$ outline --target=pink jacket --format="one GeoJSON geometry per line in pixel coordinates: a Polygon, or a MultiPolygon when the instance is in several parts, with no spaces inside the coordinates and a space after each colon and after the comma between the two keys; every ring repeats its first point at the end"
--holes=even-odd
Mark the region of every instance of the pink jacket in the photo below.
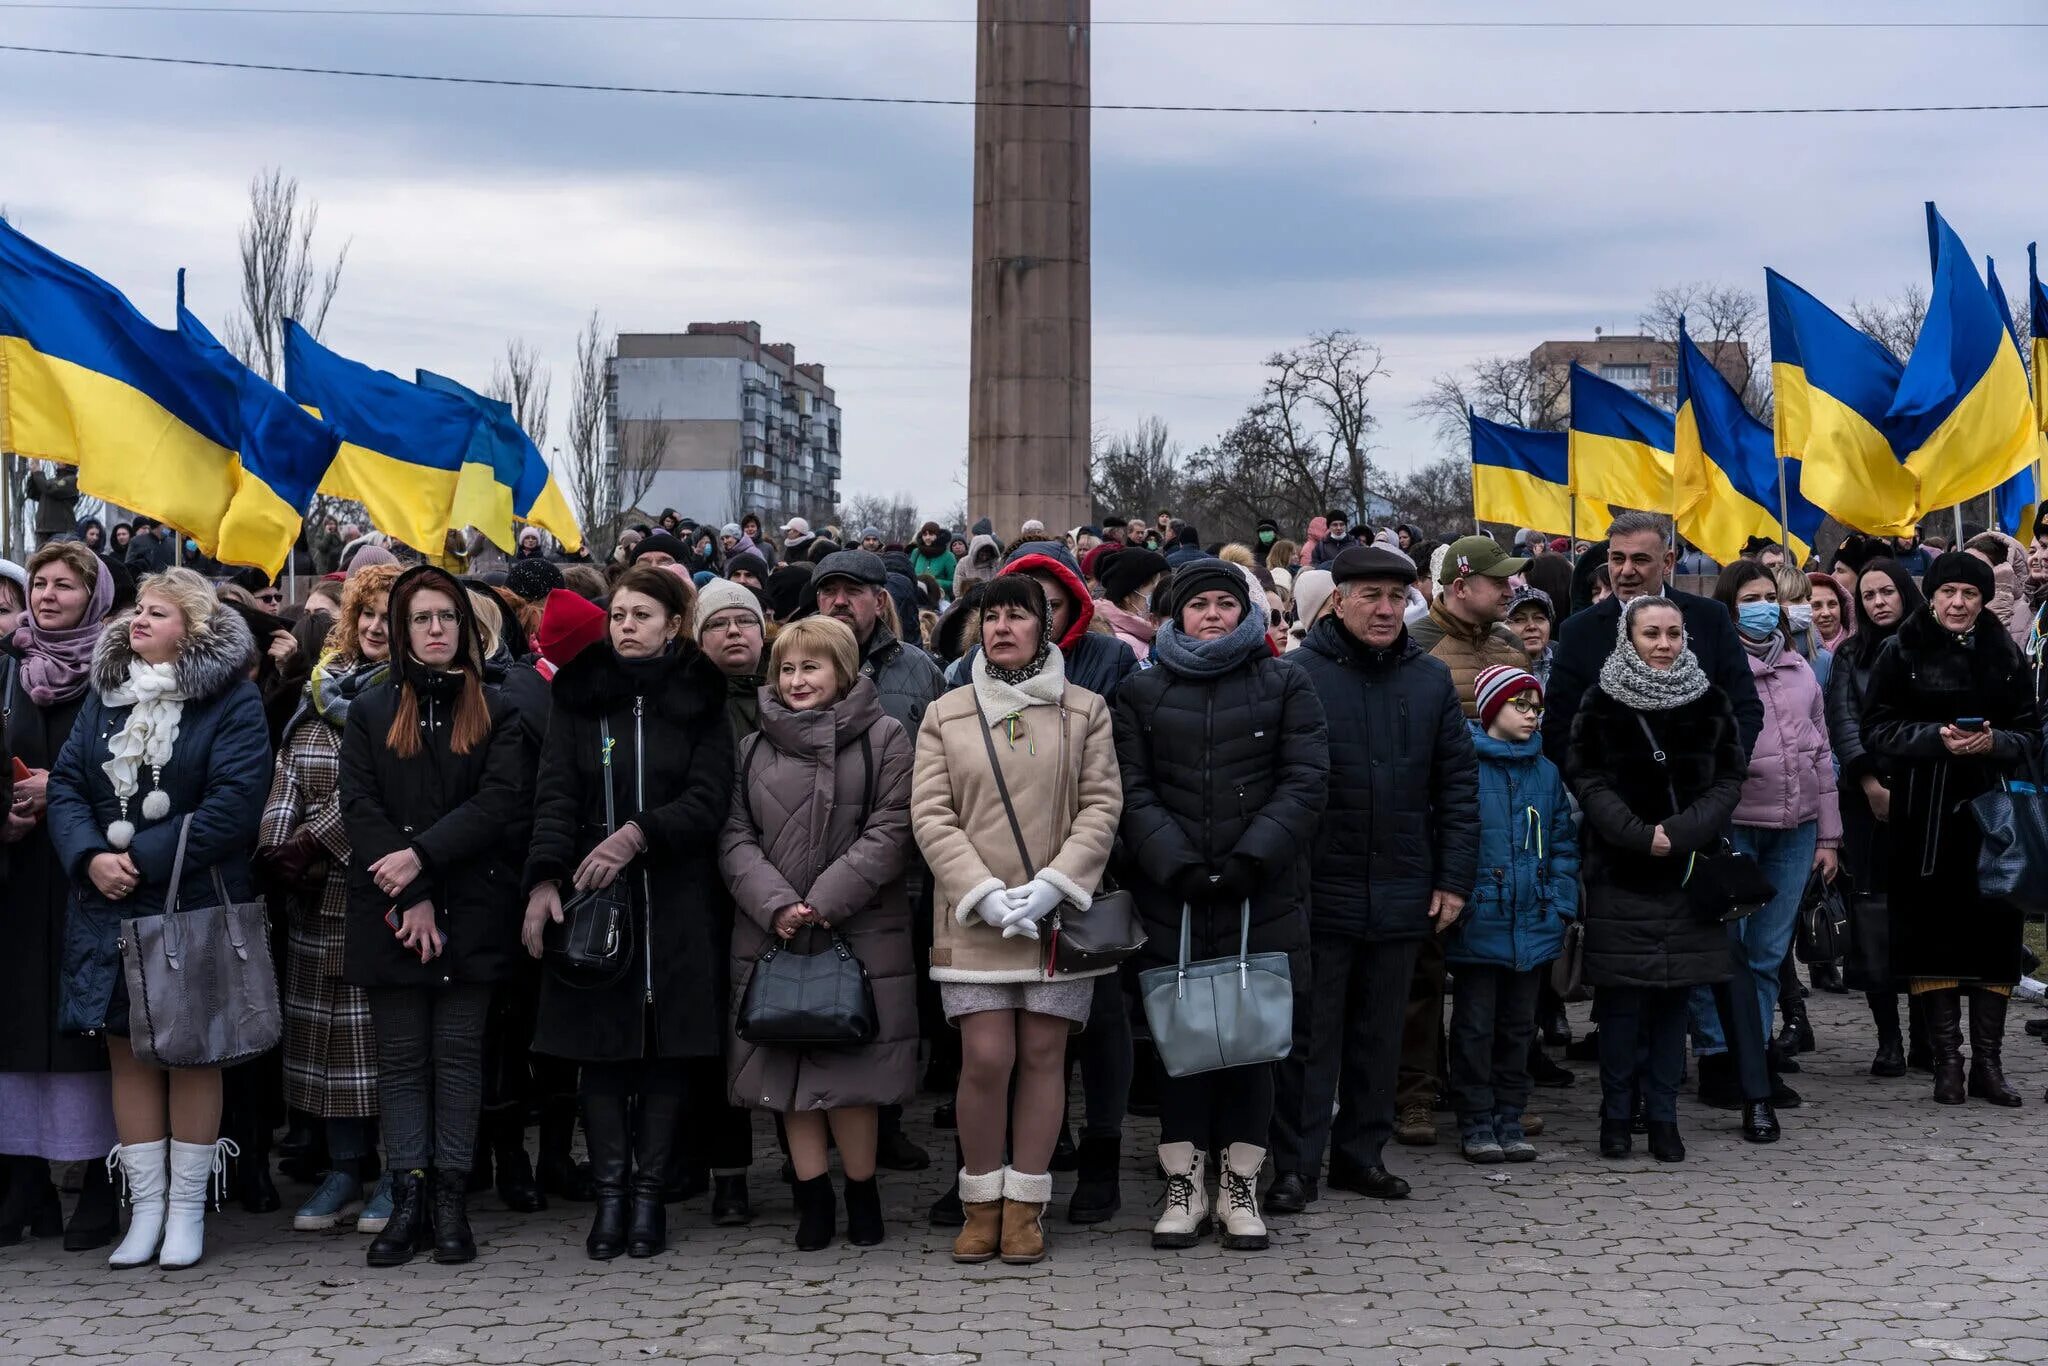
{"type": "Polygon", "coordinates": [[[1130,646],[1138,661],[1143,662],[1148,659],[1156,626],[1149,616],[1130,612],[1105,599],[1097,598],[1095,602],[1096,614],[1108,622],[1117,637],[1130,646]]]}
{"type": "Polygon", "coordinates": [[[1315,549],[1328,534],[1328,523],[1326,517],[1318,516],[1310,519],[1297,559],[1298,566],[1302,568],[1314,568],[1314,558],[1315,549]]]}
{"type": "Polygon", "coordinates": [[[1821,690],[1808,662],[1797,651],[1782,649],[1770,660],[1750,653],[1748,660],[1764,713],[1764,723],[1751,755],[1749,769],[1733,819],[1737,825],[1786,830],[1817,820],[1819,843],[1826,847],[1839,847],[1842,835],[1835,764],[1829,740],[1821,690]]]}

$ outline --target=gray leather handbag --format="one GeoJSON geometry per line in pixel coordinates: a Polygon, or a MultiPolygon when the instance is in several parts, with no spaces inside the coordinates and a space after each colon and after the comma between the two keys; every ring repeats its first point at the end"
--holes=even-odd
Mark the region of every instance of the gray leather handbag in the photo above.
{"type": "Polygon", "coordinates": [[[119,941],[130,1011],[131,1049],[137,1060],[169,1068],[218,1068],[254,1057],[275,1048],[281,1035],[281,1009],[269,939],[267,908],[262,902],[231,903],[217,865],[211,872],[218,905],[182,911],[177,903],[192,816],[186,815],[181,823],[166,905],[163,913],[122,920],[119,941]]]}
{"type": "Polygon", "coordinates": [[[1178,1077],[1239,1066],[1283,1060],[1292,1051],[1293,999],[1288,955],[1282,952],[1248,953],[1250,907],[1247,899],[1241,911],[1239,952],[1237,956],[1190,962],[1191,938],[1190,907],[1183,905],[1177,966],[1148,969],[1139,974],[1140,990],[1152,1037],[1168,1075],[1178,1077]]]}

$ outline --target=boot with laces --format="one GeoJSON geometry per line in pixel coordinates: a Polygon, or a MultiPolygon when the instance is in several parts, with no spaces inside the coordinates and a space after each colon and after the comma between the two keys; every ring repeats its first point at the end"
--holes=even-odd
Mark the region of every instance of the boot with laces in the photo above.
{"type": "Polygon", "coordinates": [[[1169,1250],[1193,1247],[1210,1233],[1212,1222],[1205,1177],[1207,1155],[1188,1141],[1159,1145],[1158,1160],[1166,1176],[1165,1209],[1154,1225],[1152,1241],[1153,1248],[1169,1250]]]}
{"type": "Polygon", "coordinates": [[[1226,1250],[1245,1251],[1265,1250],[1269,1245],[1268,1231],[1258,1212],[1257,1183],[1266,1155],[1266,1150],[1244,1143],[1233,1143],[1226,1149],[1224,1163],[1219,1176],[1218,1209],[1223,1225],[1222,1245],[1226,1250]]]}

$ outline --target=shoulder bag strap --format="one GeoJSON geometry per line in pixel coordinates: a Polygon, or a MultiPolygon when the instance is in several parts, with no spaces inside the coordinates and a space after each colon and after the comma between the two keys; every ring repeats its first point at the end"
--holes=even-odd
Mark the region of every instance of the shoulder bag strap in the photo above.
{"type": "Polygon", "coordinates": [[[169,891],[166,899],[165,914],[176,912],[179,907],[179,898],[188,837],[193,815],[189,813],[180,820],[179,832],[170,877],[169,891]]]}
{"type": "Polygon", "coordinates": [[[741,782],[743,798],[750,821],[758,832],[761,828],[752,800],[752,780],[754,764],[765,741],[758,731],[753,735],[745,738],[742,743],[746,748],[746,754],[742,763],[741,782]]]}
{"type": "Polygon", "coordinates": [[[4,692],[0,692],[0,747],[8,757],[13,755],[11,717],[18,698],[18,678],[19,666],[12,656],[0,654],[0,671],[5,671],[6,679],[4,692]]]}
{"type": "Polygon", "coordinates": [[[1651,758],[1665,774],[1667,781],[1667,788],[1672,804],[1674,817],[1682,808],[1676,793],[1666,752],[1640,712],[1631,710],[1631,715],[1637,722],[1650,746],[1651,758]]]}
{"type": "Polygon", "coordinates": [[[1037,869],[1028,849],[986,720],[977,706],[972,718],[980,730],[994,777],[1017,848],[1024,863],[1028,877],[1035,877],[1037,869]]]}

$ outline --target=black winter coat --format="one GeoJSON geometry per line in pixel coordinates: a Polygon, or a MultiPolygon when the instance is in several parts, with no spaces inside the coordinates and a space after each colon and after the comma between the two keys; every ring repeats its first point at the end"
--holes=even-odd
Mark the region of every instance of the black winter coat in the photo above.
{"type": "Polygon", "coordinates": [[[1586,885],[1585,978],[1592,985],[1667,988],[1719,982],[1731,976],[1731,957],[1726,926],[1693,911],[1683,884],[1691,854],[1711,847],[1727,832],[1747,771],[1747,759],[1732,710],[1718,687],[1670,711],[1637,712],[1597,687],[1587,693],[1575,720],[1564,773],[1582,807],[1582,864],[1586,885]],[[1661,824],[1673,848],[1668,856],[1649,853],[1654,829],[1661,824]],[[1656,762],[1646,722],[1666,762],[1656,762]]]}
{"type": "MultiPolygon", "coordinates": [[[[1262,651],[1214,680],[1184,677],[1155,662],[1129,676],[1120,691],[1112,716],[1125,800],[1119,831],[1132,891],[1149,940],[1140,957],[1146,966],[1176,962],[1182,899],[1172,884],[1190,866],[1219,871],[1232,854],[1248,857],[1258,865],[1257,889],[1251,898],[1251,951],[1294,951],[1308,947],[1308,855],[1328,793],[1331,754],[1322,704],[1303,671],[1262,651]]],[[[1203,959],[1237,952],[1241,901],[1191,904],[1191,956],[1203,959]]]]}
{"type": "Polygon", "coordinates": [[[1479,845],[1477,757],[1449,670],[1404,635],[1385,651],[1372,650],[1347,632],[1333,615],[1324,617],[1287,660],[1305,671],[1326,713],[1330,752],[1329,795],[1321,827],[1310,850],[1311,922],[1314,932],[1356,936],[1373,941],[1427,940],[1436,930],[1428,914],[1433,891],[1442,890],[1469,899],[1475,886],[1479,845]]]}
{"type": "Polygon", "coordinates": [[[397,684],[387,681],[365,692],[349,709],[340,752],[340,797],[350,848],[343,980],[360,987],[423,986],[447,982],[496,983],[512,974],[524,909],[518,878],[518,852],[526,843],[531,808],[530,759],[513,706],[499,692],[486,689],[492,724],[487,741],[461,756],[449,747],[455,695],[440,676],[428,682],[419,703],[421,750],[409,759],[398,758],[385,741],[400,699],[397,684]],[[425,964],[399,942],[384,917],[391,908],[402,912],[423,899],[432,902],[445,943],[442,954],[425,964]],[[409,847],[419,854],[423,870],[414,884],[392,898],[377,889],[369,868],[385,855],[409,847]]]}
{"type": "Polygon", "coordinates": [[[1982,835],[1967,804],[2008,777],[2027,776],[2028,761],[2040,748],[2040,724],[2029,669],[2002,625],[1986,614],[1965,643],[1943,628],[1924,607],[1908,617],[1877,657],[1863,715],[1865,744],[1892,765],[1892,818],[1887,841],[1893,973],[1899,977],[1957,978],[1995,984],[2013,984],[2020,976],[2022,916],[2016,908],[1978,896],[1976,870],[1982,835]],[[1990,756],[1951,756],[1938,736],[1941,726],[1967,716],[1989,720],[1995,738],[1990,756]]]}
{"type": "Polygon", "coordinates": [[[1831,748],[1840,767],[1838,797],[1843,827],[1842,864],[1857,891],[1882,892],[1887,886],[1889,857],[1882,838],[1889,826],[1876,820],[1862,786],[1865,777],[1876,777],[1889,787],[1892,781],[1890,761],[1869,750],[1862,718],[1876,662],[1862,663],[1856,637],[1851,637],[1848,648],[1835,654],[1824,701],[1831,748]]]}
{"type": "MultiPolygon", "coordinates": [[[[1612,597],[1565,619],[1552,652],[1551,675],[1546,689],[1545,752],[1563,770],[1576,711],[1596,685],[1601,669],[1616,644],[1621,601],[1612,597]]],[[[1746,760],[1763,726],[1763,709],[1749,664],[1727,608],[1713,599],[1686,593],[1666,586],[1663,595],[1680,608],[1689,646],[1710,681],[1728,697],[1746,760]]]]}
{"type": "Polygon", "coordinates": [[[553,710],[538,778],[532,844],[523,881],[527,888],[555,880],[567,898],[577,865],[606,835],[599,721],[608,720],[613,746],[611,778],[616,819],[639,824],[649,848],[624,871],[639,919],[633,968],[613,987],[579,990],[545,978],[534,1050],[584,1062],[722,1056],[727,1040],[728,958],[733,910],[718,864],[718,843],[733,798],[735,741],[726,713],[726,677],[693,645],[685,642],[658,659],[626,663],[606,644],[591,647],[561,669],[553,681],[553,710]],[[636,800],[636,772],[644,788],[645,804],[636,800]]]}

